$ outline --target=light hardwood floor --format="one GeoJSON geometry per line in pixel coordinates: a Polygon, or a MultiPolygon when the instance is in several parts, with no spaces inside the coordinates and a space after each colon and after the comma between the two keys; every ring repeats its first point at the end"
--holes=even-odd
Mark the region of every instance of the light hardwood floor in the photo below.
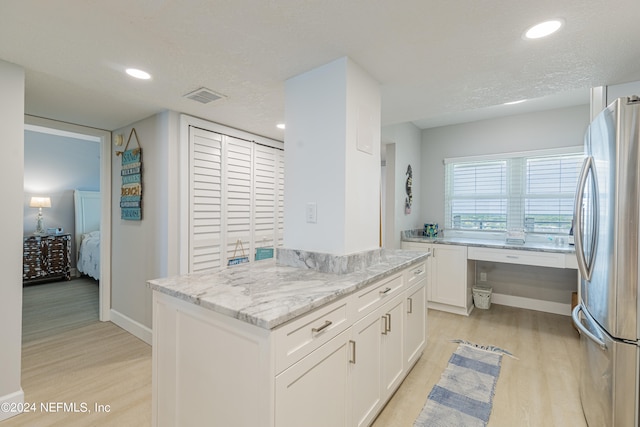
{"type": "Polygon", "coordinates": [[[511,352],[517,358],[503,357],[501,371],[496,388],[493,407],[488,426],[493,427],[550,427],[563,426],[582,427],[586,425],[582,411],[578,390],[578,361],[579,335],[572,327],[570,317],[508,307],[493,304],[489,310],[475,309],[469,317],[465,317],[433,310],[428,311],[428,325],[429,337],[427,346],[422,357],[375,422],[373,427],[410,427],[420,412],[432,387],[439,379],[457,345],[449,340],[461,339],[481,344],[498,346],[511,352]]]}
{"type": "MultiPolygon", "coordinates": [[[[39,409],[34,413],[26,413],[0,423],[0,427],[27,426],[149,426],[151,422],[151,347],[109,322],[103,324],[97,320],[97,286],[88,282],[74,281],[43,285],[50,288],[26,287],[24,295],[24,329],[22,381],[26,401],[38,404],[50,402],[87,403],[93,413],[45,413],[39,409]],[[110,413],[94,413],[94,403],[110,406],[110,413]],[[95,292],[94,303],[89,296],[80,297],[85,293],[95,292]],[[75,304],[62,304],[64,298],[73,300],[75,304]],[[42,310],[43,302],[51,308],[42,310]]],[[[495,305],[488,310],[475,310],[467,317],[431,310],[428,314],[429,339],[424,354],[375,422],[373,427],[411,427],[422,407],[430,390],[438,380],[457,344],[451,343],[451,339],[463,339],[477,343],[495,345],[511,351],[517,358],[504,357],[500,376],[497,383],[493,409],[489,423],[489,427],[538,426],[585,426],[577,390],[579,338],[568,317],[495,305]]]]}
{"type": "Polygon", "coordinates": [[[23,295],[23,328],[22,385],[25,395],[25,402],[36,404],[35,412],[24,413],[0,423],[1,427],[27,426],[149,426],[151,422],[151,347],[112,323],[98,321],[98,287],[95,282],[85,279],[78,279],[67,282],[58,282],[24,287],[23,295]],[[45,412],[40,404],[56,409],[58,403],[75,404],[77,411],[83,411],[83,402],[91,412],[70,412],[61,407],[58,412],[45,412]],[[95,412],[95,404],[103,405],[109,412],[95,412]]]}

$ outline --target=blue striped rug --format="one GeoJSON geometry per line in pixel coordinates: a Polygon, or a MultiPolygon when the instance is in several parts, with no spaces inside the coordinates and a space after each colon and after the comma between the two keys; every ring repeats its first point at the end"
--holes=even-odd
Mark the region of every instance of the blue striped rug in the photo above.
{"type": "Polygon", "coordinates": [[[414,423],[414,427],[476,427],[485,427],[489,420],[495,388],[501,365],[502,355],[511,353],[496,347],[476,345],[465,341],[455,340],[460,344],[449,360],[448,364],[439,381],[432,389],[420,414],[414,423]]]}

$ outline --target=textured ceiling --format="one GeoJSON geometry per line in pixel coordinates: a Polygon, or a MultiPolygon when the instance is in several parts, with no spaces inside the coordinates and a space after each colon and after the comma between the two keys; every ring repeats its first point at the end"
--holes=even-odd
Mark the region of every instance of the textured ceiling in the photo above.
{"type": "Polygon", "coordinates": [[[381,83],[383,125],[411,121],[422,128],[541,108],[588,103],[588,88],[640,80],[640,1],[636,0],[483,0],[396,0],[229,0],[225,1],[115,0],[18,1],[0,0],[0,58],[26,68],[26,113],[109,130],[113,130],[168,108],[281,140],[285,134],[274,126],[284,118],[284,83],[288,78],[347,55],[381,83]],[[547,39],[526,42],[520,37],[525,29],[541,20],[562,17],[567,23],[559,33],[547,39]],[[205,106],[181,97],[202,85],[228,97],[205,106]],[[135,81],[122,72],[131,66],[145,69],[154,76],[151,81],[135,81]],[[524,98],[542,98],[541,102],[520,104],[505,110],[499,104],[524,98]]]}

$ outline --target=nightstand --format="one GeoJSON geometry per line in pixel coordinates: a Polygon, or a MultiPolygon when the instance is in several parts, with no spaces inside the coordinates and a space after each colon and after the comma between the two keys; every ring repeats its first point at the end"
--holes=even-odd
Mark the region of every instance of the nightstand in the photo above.
{"type": "Polygon", "coordinates": [[[60,235],[33,235],[24,237],[23,252],[23,283],[30,283],[43,280],[62,279],[71,280],[71,234],[62,234],[60,235]]]}

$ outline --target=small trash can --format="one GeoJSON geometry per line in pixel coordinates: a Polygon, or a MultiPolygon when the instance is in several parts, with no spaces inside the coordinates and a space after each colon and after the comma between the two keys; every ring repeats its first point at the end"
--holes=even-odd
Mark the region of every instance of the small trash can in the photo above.
{"type": "Polygon", "coordinates": [[[473,296],[473,300],[476,307],[480,309],[489,309],[491,304],[491,299],[492,287],[472,287],[473,296]]]}

